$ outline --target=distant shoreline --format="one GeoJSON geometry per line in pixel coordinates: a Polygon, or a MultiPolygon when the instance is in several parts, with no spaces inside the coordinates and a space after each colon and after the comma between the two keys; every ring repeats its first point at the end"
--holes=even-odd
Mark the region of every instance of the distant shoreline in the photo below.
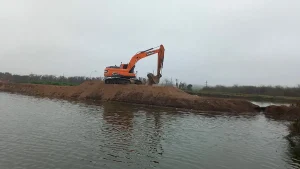
{"type": "Polygon", "coordinates": [[[245,99],[253,101],[262,101],[279,102],[292,103],[300,101],[300,97],[295,97],[277,96],[262,95],[250,94],[244,94],[234,93],[216,92],[198,91],[186,91],[185,89],[185,92],[189,93],[189,94],[208,97],[228,98],[232,98],[245,99]]]}
{"type": "MultiPolygon", "coordinates": [[[[190,94],[195,95],[208,97],[229,98],[234,98],[245,99],[253,101],[261,101],[280,102],[284,102],[291,103],[300,101],[300,84],[293,87],[286,87],[277,85],[273,86],[254,86],[246,85],[238,86],[240,85],[226,86],[221,85],[211,86],[205,86],[200,88],[195,85],[189,84],[182,82],[178,82],[176,78],[176,83],[172,80],[166,79],[162,79],[159,85],[162,86],[172,86],[184,91],[190,94]]],[[[76,76],[68,77],[64,76],[46,75],[36,75],[38,74],[22,75],[12,74],[8,72],[0,72],[0,83],[8,83],[25,84],[39,84],[57,86],[77,86],[87,81],[96,80],[100,81],[103,80],[103,77],[96,77],[76,76]]]]}

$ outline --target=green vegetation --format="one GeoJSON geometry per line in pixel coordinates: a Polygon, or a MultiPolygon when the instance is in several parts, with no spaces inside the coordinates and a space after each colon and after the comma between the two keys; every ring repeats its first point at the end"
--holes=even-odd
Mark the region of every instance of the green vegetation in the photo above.
{"type": "Polygon", "coordinates": [[[232,86],[228,86],[216,85],[218,86],[210,87],[204,87],[200,90],[196,91],[197,95],[210,96],[219,97],[223,97],[244,98],[249,100],[272,101],[281,101],[290,102],[299,101],[300,99],[300,84],[296,87],[271,86],[240,86],[236,85],[232,86]]]}
{"type": "Polygon", "coordinates": [[[78,85],[88,80],[100,80],[103,78],[92,78],[81,76],[66,77],[64,76],[44,75],[38,75],[34,74],[26,75],[19,75],[13,74],[6,72],[4,73],[0,72],[0,81],[4,81],[16,83],[23,83],[42,84],[52,85],[67,86],[71,86],[78,85]]]}
{"type": "Polygon", "coordinates": [[[287,136],[285,136],[285,137],[289,143],[291,147],[293,150],[294,151],[298,151],[299,153],[300,143],[300,120],[298,119],[294,120],[296,121],[291,122],[288,126],[288,130],[289,132],[287,136]]]}
{"type": "Polygon", "coordinates": [[[277,96],[260,95],[254,94],[249,94],[235,93],[217,92],[212,92],[200,90],[196,91],[189,91],[185,90],[187,93],[201,96],[212,97],[231,98],[243,98],[248,100],[259,101],[265,101],[280,102],[282,101],[287,102],[291,102],[300,101],[300,97],[295,97],[277,96]]]}
{"type": "Polygon", "coordinates": [[[167,86],[173,86],[183,90],[190,94],[195,94],[195,95],[211,97],[232,98],[243,98],[248,100],[259,101],[270,101],[275,102],[279,101],[290,102],[300,101],[300,84],[295,87],[271,86],[240,86],[236,85],[232,86],[226,86],[220,85],[203,87],[201,88],[197,88],[191,84],[187,84],[183,82],[178,82],[177,78],[174,83],[173,80],[163,79],[161,85],[167,86]]]}
{"type": "Polygon", "coordinates": [[[216,85],[218,86],[208,87],[203,87],[201,90],[201,91],[206,92],[214,92],[233,93],[257,95],[278,96],[291,97],[300,97],[300,85],[296,86],[297,87],[292,87],[274,86],[240,86],[236,85],[232,86],[228,86],[216,85]]]}
{"type": "Polygon", "coordinates": [[[300,136],[300,120],[298,119],[297,119],[291,123],[288,127],[290,135],[291,136],[300,136]]]}

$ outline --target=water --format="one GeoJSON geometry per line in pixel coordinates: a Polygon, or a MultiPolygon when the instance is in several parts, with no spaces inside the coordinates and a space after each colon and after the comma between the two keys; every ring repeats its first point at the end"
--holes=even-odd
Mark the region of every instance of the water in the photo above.
{"type": "Polygon", "coordinates": [[[269,102],[259,101],[261,102],[257,101],[249,101],[252,102],[254,104],[255,104],[262,107],[266,107],[271,105],[275,105],[279,106],[283,105],[288,106],[290,105],[290,103],[286,103],[276,102],[269,102]]]}
{"type": "Polygon", "coordinates": [[[222,168],[226,169],[269,168],[299,168],[299,149],[293,147],[284,137],[287,133],[285,124],[267,119],[262,115],[252,115],[232,116],[219,114],[214,115],[175,111],[171,109],[162,109],[122,104],[113,104],[93,105],[56,100],[42,99],[31,97],[4,93],[0,93],[0,168],[6,169],[59,168],[85,169],[96,168],[157,168],[168,169],[197,168],[209,169],[222,168]]]}

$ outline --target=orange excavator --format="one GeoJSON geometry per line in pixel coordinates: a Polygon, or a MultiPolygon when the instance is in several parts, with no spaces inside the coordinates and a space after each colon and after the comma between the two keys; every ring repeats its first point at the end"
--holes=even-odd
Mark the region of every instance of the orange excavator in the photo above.
{"type": "Polygon", "coordinates": [[[141,81],[136,78],[136,74],[134,72],[135,66],[136,64],[139,60],[155,54],[157,53],[158,55],[157,70],[157,75],[150,73],[147,74],[148,80],[148,85],[158,84],[160,79],[162,76],[161,70],[162,70],[164,59],[164,52],[165,50],[163,45],[160,45],[159,47],[147,49],[148,50],[141,51],[137,53],[133,56],[128,64],[122,64],[122,62],[120,66],[109,66],[105,68],[104,72],[105,84],[142,84],[142,81],[141,81]]]}

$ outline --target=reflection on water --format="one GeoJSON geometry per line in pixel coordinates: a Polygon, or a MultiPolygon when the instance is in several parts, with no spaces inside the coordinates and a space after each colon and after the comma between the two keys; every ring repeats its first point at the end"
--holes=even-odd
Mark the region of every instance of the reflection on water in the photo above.
{"type": "Polygon", "coordinates": [[[159,163],[159,156],[161,156],[163,152],[162,146],[160,143],[161,132],[160,128],[161,126],[160,117],[160,113],[152,113],[146,112],[144,108],[137,109],[137,107],[133,107],[132,105],[119,103],[118,104],[108,103],[103,104],[103,118],[106,122],[103,127],[104,131],[107,135],[105,136],[108,140],[108,144],[103,146],[113,151],[104,158],[108,160],[126,163],[141,163],[138,165],[147,165],[151,166],[159,163]],[[139,120],[138,119],[134,120],[135,115],[140,115],[142,111],[145,113],[143,119],[139,120]],[[144,161],[138,162],[137,160],[141,156],[146,156],[147,160],[140,159],[144,161]],[[118,150],[122,150],[121,152],[118,150]]]}
{"type": "Polygon", "coordinates": [[[105,103],[103,107],[103,119],[108,123],[106,124],[111,124],[116,131],[121,130],[127,130],[131,131],[133,126],[134,111],[135,111],[132,106],[126,105],[119,105],[109,104],[105,103]]]}
{"type": "Polygon", "coordinates": [[[177,111],[173,109],[167,109],[116,103],[108,103],[97,105],[45,99],[38,99],[31,97],[0,93],[0,168],[114,168],[216,168],[299,168],[299,149],[289,143],[284,137],[287,133],[286,126],[281,123],[267,119],[261,114],[249,115],[226,114],[220,113],[216,114],[177,111]]]}

